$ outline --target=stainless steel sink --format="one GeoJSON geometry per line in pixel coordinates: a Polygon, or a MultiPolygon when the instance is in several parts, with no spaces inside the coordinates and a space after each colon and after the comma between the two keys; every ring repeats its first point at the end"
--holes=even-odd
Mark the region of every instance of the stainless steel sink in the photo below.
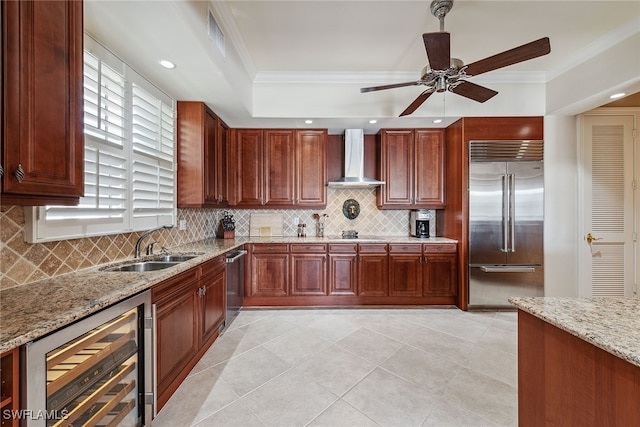
{"type": "Polygon", "coordinates": [[[143,272],[160,270],[168,268],[179,264],[179,262],[146,261],[140,261],[142,262],[137,262],[109,268],[105,269],[105,271],[112,272],[143,272]]]}
{"type": "Polygon", "coordinates": [[[152,261],[157,262],[155,261],[164,262],[174,262],[178,263],[190,260],[199,256],[200,255],[194,254],[171,254],[167,255],[164,255],[159,257],[155,257],[152,261]]]}
{"type": "Polygon", "coordinates": [[[144,260],[135,260],[128,263],[112,267],[104,268],[104,271],[113,272],[143,272],[160,270],[168,268],[197,257],[204,253],[192,253],[190,254],[172,254],[162,255],[152,258],[144,260]]]}

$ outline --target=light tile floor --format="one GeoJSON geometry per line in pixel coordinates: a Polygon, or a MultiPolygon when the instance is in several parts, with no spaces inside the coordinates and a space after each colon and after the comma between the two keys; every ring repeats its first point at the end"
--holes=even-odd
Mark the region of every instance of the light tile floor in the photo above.
{"type": "Polygon", "coordinates": [[[517,426],[517,316],[515,312],[465,312],[455,309],[386,309],[295,309],[242,311],[212,346],[154,420],[153,427],[217,426],[347,427],[386,426],[517,426]]]}

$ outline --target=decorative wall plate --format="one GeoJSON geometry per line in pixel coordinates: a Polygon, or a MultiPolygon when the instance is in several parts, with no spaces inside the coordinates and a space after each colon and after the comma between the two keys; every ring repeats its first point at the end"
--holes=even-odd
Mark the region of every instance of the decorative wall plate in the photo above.
{"type": "Polygon", "coordinates": [[[360,206],[358,202],[353,199],[349,199],[344,202],[343,207],[343,213],[345,217],[352,220],[353,219],[357,218],[360,213],[360,206]]]}

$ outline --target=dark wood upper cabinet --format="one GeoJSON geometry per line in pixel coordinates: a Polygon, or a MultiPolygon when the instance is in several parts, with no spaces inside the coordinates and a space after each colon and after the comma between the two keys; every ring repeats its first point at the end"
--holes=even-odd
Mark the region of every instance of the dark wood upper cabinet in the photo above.
{"type": "Polygon", "coordinates": [[[263,134],[262,129],[232,129],[231,134],[229,163],[230,169],[230,204],[237,207],[254,207],[263,205],[264,197],[264,157],[263,134]]]}
{"type": "Polygon", "coordinates": [[[327,152],[327,130],[296,130],[296,161],[295,165],[296,171],[295,175],[296,179],[296,205],[325,207],[327,202],[327,191],[326,187],[327,177],[327,163],[326,158],[327,152]]]}
{"type": "Polygon", "coordinates": [[[231,195],[230,205],[247,208],[261,208],[322,207],[326,206],[326,130],[262,129],[232,129],[231,134],[230,163],[230,179],[229,183],[231,195]]]}
{"type": "Polygon", "coordinates": [[[267,207],[289,206],[295,203],[294,187],[295,171],[295,135],[293,130],[269,129],[264,131],[263,135],[264,141],[264,197],[261,204],[267,207]]]}
{"type": "Polygon", "coordinates": [[[219,117],[202,102],[187,102],[179,101],[177,105],[178,153],[177,160],[178,164],[177,181],[177,202],[179,208],[220,207],[228,205],[227,172],[228,127],[219,117]]]}
{"type": "Polygon", "coordinates": [[[441,208],[445,207],[444,190],[444,129],[382,129],[380,133],[380,179],[386,183],[377,190],[377,204],[380,209],[410,209],[425,208],[430,209],[441,208]]]}
{"type": "Polygon", "coordinates": [[[77,204],[84,191],[83,84],[83,1],[28,1],[2,1],[2,66],[3,70],[2,93],[2,203],[22,205],[77,204]]]}

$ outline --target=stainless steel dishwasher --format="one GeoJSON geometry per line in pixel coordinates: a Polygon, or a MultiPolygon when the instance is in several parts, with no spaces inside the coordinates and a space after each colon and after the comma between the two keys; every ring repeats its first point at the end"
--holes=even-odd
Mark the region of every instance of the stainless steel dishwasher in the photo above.
{"type": "Polygon", "coordinates": [[[227,299],[226,313],[224,325],[224,330],[228,327],[240,310],[243,304],[244,292],[244,257],[248,252],[243,249],[237,249],[226,252],[226,269],[227,277],[226,281],[227,291],[227,299]]]}

